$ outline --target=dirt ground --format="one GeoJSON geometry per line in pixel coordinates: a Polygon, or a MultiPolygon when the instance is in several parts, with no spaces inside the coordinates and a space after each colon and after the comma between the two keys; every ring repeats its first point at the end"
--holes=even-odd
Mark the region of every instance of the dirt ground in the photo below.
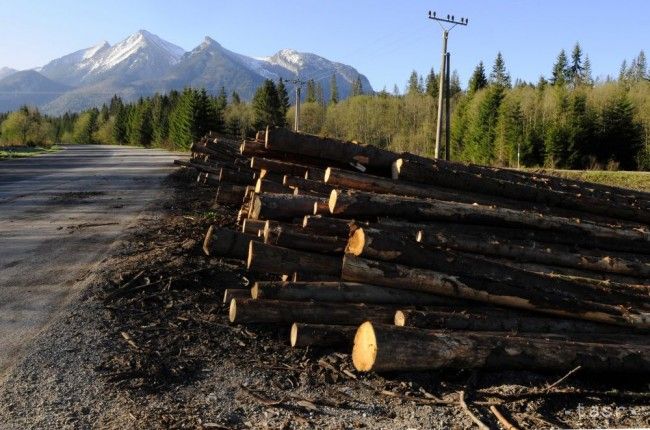
{"type": "Polygon", "coordinates": [[[201,240],[210,223],[226,225],[233,220],[234,208],[209,209],[214,190],[196,185],[193,173],[182,169],[168,178],[169,199],[150,208],[144,220],[103,264],[82,293],[31,345],[30,354],[13,368],[0,388],[0,429],[129,428],[294,429],[439,429],[472,428],[471,416],[459,405],[459,391],[464,391],[468,409],[491,428],[501,428],[488,408],[494,404],[511,423],[521,428],[650,428],[650,381],[634,376],[588,375],[579,370],[555,386],[547,388],[564,375],[526,372],[448,371],[378,375],[354,373],[348,354],[329,350],[293,350],[288,344],[288,327],[228,325],[226,307],[221,303],[224,289],[249,286],[255,280],[245,272],[242,261],[208,258],[201,253],[201,240]]]}

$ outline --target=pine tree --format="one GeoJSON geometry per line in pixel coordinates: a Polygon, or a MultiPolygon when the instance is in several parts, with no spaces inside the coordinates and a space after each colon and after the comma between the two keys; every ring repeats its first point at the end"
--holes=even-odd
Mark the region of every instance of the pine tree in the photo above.
{"type": "Polygon", "coordinates": [[[152,141],[152,136],[153,132],[152,127],[152,122],[151,107],[149,102],[140,98],[136,106],[132,109],[129,126],[129,142],[131,145],[144,146],[149,146],[152,141]]]}
{"type": "Polygon", "coordinates": [[[324,106],[325,104],[323,87],[320,81],[316,84],[316,100],[320,105],[324,106]]]}
{"type": "Polygon", "coordinates": [[[558,55],[557,59],[553,67],[552,73],[551,84],[559,86],[566,84],[567,80],[567,75],[568,61],[566,53],[563,48],[558,55]]]}
{"type": "Polygon", "coordinates": [[[236,91],[233,91],[231,95],[231,103],[236,105],[241,103],[241,99],[239,95],[236,91]]]}
{"type": "Polygon", "coordinates": [[[334,104],[338,103],[339,100],[338,87],[335,73],[333,74],[330,80],[330,104],[334,104]]]}
{"type": "Polygon", "coordinates": [[[170,139],[173,146],[177,148],[187,149],[197,138],[198,134],[196,124],[197,96],[196,91],[190,88],[186,88],[178,97],[178,100],[170,116],[170,139]]]}
{"type": "Polygon", "coordinates": [[[596,153],[601,163],[608,163],[612,161],[619,163],[619,168],[626,170],[633,170],[637,168],[637,156],[643,148],[643,127],[634,119],[634,107],[626,93],[622,92],[607,103],[602,112],[599,137],[596,153]]]}
{"type": "Polygon", "coordinates": [[[461,93],[462,91],[460,80],[457,70],[453,70],[451,74],[449,91],[450,93],[450,97],[454,97],[456,95],[461,93]]]}
{"type": "Polygon", "coordinates": [[[510,76],[507,72],[504,59],[501,53],[502,52],[498,52],[492,71],[490,75],[490,83],[493,85],[499,86],[503,88],[511,88],[511,80],[510,76]]]}
{"type": "Polygon", "coordinates": [[[468,93],[472,94],[483,88],[484,88],[489,84],[485,73],[484,63],[481,60],[475,68],[469,81],[468,86],[468,93]]]}
{"type": "Polygon", "coordinates": [[[627,62],[626,60],[623,60],[619,72],[619,74],[618,78],[619,82],[623,82],[627,80],[628,73],[627,62]]]}
{"type": "Polygon", "coordinates": [[[432,67],[426,79],[425,90],[426,93],[436,99],[438,98],[439,88],[439,80],[432,67]]]}
{"type": "Polygon", "coordinates": [[[645,54],[643,50],[641,50],[638,56],[635,61],[634,69],[632,73],[634,82],[638,82],[646,79],[647,73],[647,60],[645,54]]]}

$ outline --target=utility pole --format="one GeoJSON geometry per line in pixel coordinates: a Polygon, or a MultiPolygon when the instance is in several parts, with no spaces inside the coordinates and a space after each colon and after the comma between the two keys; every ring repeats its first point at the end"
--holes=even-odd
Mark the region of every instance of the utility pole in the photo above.
{"type": "MultiPolygon", "coordinates": [[[[468,18],[460,18],[460,21],[456,21],[454,16],[447,15],[446,19],[441,17],[436,17],[436,12],[429,11],[428,18],[437,21],[443,31],[443,46],[440,73],[438,108],[437,123],[436,138],[434,152],[434,158],[439,158],[440,152],[440,145],[442,137],[443,100],[446,98],[447,109],[449,104],[449,99],[448,88],[445,92],[445,75],[449,80],[449,68],[447,64],[449,59],[447,51],[447,45],[449,32],[458,25],[466,26],[468,23],[468,18]],[[445,27],[442,23],[448,23],[453,25],[449,28],[445,27]]],[[[445,156],[448,160],[449,154],[449,138],[447,133],[447,139],[445,151],[445,156]]],[[[449,127],[449,118],[447,118],[447,124],[449,127]]]]}
{"type": "Polygon", "coordinates": [[[299,133],[300,125],[300,114],[301,92],[301,86],[307,82],[305,82],[296,78],[296,79],[289,81],[295,85],[295,89],[296,105],[294,121],[294,131],[299,133]]]}
{"type": "Polygon", "coordinates": [[[450,62],[451,54],[447,51],[446,58],[446,64],[445,95],[445,160],[450,161],[450,83],[451,71],[450,62]]]}

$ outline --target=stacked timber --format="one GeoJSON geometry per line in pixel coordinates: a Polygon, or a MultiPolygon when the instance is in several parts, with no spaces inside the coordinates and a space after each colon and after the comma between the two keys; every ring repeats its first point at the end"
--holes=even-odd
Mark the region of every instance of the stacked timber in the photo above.
{"type": "Polygon", "coordinates": [[[250,290],[227,290],[224,295],[231,323],[289,326],[292,347],[322,347],[351,352],[353,364],[360,371],[425,370],[443,368],[480,368],[569,370],[579,365],[586,371],[650,372],[650,193],[557,178],[534,173],[429,159],[412,154],[391,152],[377,147],[277,129],[268,129],[243,142],[211,134],[192,145],[192,158],[182,164],[197,170],[199,183],[215,189],[215,205],[231,207],[233,228],[209,226],[202,246],[206,255],[240,260],[256,281],[250,290]]]}

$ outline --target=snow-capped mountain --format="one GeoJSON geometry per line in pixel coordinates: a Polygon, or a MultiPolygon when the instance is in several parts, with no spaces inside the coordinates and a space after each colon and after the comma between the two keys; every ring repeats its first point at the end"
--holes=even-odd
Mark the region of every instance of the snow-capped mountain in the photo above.
{"type": "Polygon", "coordinates": [[[4,67],[0,68],[0,80],[16,72],[17,72],[17,70],[12,68],[7,67],[4,67]]]}
{"type": "MultiPolygon", "coordinates": [[[[243,99],[250,99],[256,89],[265,79],[306,80],[312,79],[322,86],[325,98],[329,97],[331,77],[335,75],[340,97],[345,98],[350,93],[352,84],[357,78],[361,79],[364,91],[371,92],[372,88],[367,78],[350,66],[334,62],[314,54],[284,49],[271,56],[255,58],[236,53],[225,48],[207,36],[202,43],[189,52],[145,30],[140,30],[112,46],[107,41],[54,60],[31,72],[41,74],[43,78],[62,85],[69,91],[41,106],[46,113],[59,114],[69,110],[79,110],[98,105],[109,100],[113,94],[118,94],[129,100],[159,92],[183,88],[187,86],[204,87],[211,93],[217,93],[223,86],[229,94],[236,90],[243,99]]],[[[292,83],[287,83],[288,90],[292,90],[292,83]]]]}

